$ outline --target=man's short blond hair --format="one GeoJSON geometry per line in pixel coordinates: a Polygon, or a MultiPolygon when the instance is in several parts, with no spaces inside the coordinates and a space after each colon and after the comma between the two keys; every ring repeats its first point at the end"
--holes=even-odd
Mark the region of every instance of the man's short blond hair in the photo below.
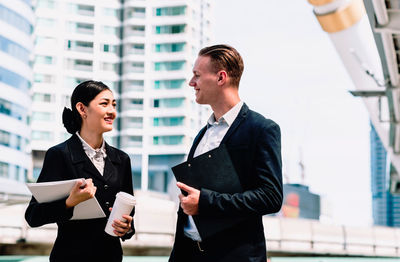
{"type": "Polygon", "coordinates": [[[226,71],[231,80],[230,84],[236,87],[238,87],[244,69],[244,65],[242,57],[236,49],[228,45],[215,45],[207,47],[202,48],[199,52],[198,56],[206,56],[210,57],[210,61],[212,66],[212,70],[215,72],[222,70],[226,71]]]}

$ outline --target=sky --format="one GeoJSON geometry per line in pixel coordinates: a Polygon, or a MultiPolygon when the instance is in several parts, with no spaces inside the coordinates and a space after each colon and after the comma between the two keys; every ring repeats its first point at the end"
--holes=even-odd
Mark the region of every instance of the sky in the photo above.
{"type": "Polygon", "coordinates": [[[320,195],[328,201],[331,215],[335,224],[356,225],[372,225],[370,174],[369,117],[361,100],[352,96],[348,91],[355,88],[326,32],[322,30],[312,11],[312,7],[307,0],[291,0],[287,1],[265,0],[240,1],[235,0],[217,0],[213,2],[214,14],[214,37],[213,44],[222,43],[232,45],[240,52],[244,60],[245,67],[239,90],[241,98],[252,109],[275,121],[280,125],[282,134],[282,152],[284,173],[292,184],[302,182],[299,162],[301,158],[305,168],[305,184],[309,186],[311,191],[320,195]]]}

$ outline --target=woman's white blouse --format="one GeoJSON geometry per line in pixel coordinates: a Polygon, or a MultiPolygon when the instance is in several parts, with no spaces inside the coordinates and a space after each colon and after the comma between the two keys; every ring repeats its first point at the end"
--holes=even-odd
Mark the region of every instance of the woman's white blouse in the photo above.
{"type": "Polygon", "coordinates": [[[81,137],[77,131],[76,134],[81,141],[82,143],[83,148],[86,154],[100,173],[102,176],[103,174],[105,162],[104,160],[107,156],[105,148],[105,143],[104,139],[101,147],[97,149],[93,149],[90,145],[86,143],[86,141],[82,138],[81,137]]]}

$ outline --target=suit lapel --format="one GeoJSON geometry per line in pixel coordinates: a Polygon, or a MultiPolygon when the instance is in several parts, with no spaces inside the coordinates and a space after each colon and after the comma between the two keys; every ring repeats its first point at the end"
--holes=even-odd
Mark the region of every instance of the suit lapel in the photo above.
{"type": "Polygon", "coordinates": [[[116,175],[117,175],[117,170],[116,165],[119,165],[121,162],[121,160],[115,149],[107,144],[106,142],[105,145],[107,156],[105,159],[105,164],[104,169],[103,176],[106,181],[110,179],[112,177],[116,175]]]}
{"type": "MultiPolygon", "coordinates": [[[[232,124],[223,138],[221,142],[221,144],[226,143],[226,142],[229,138],[240,125],[245,118],[247,114],[249,109],[247,105],[244,103],[238,115],[232,124]]],[[[196,137],[191,148],[188,156],[188,160],[192,159],[194,155],[196,149],[198,145],[205,133],[207,129],[207,125],[200,130],[200,131],[196,137]]]]}
{"type": "Polygon", "coordinates": [[[240,125],[245,118],[249,110],[249,109],[245,103],[244,103],[238,115],[232,124],[229,128],[227,132],[223,138],[221,142],[221,144],[226,143],[229,138],[240,125]]]}
{"type": "Polygon", "coordinates": [[[87,178],[90,177],[94,177],[100,180],[105,181],[104,177],[100,174],[96,167],[93,164],[84,151],[80,139],[74,134],[69,141],[68,144],[70,151],[72,163],[76,168],[78,176],[87,178]],[[84,175],[87,174],[89,175],[84,175]]]}
{"type": "Polygon", "coordinates": [[[207,126],[206,126],[202,128],[194,140],[194,141],[191,148],[188,156],[188,160],[193,158],[193,156],[198,145],[205,133],[207,129],[207,126]]]}

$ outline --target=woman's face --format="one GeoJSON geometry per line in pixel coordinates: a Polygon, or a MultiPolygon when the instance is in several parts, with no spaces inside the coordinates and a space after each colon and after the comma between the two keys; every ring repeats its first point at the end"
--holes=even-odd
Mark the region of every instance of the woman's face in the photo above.
{"type": "Polygon", "coordinates": [[[117,115],[116,108],[116,102],[112,93],[110,90],[104,90],[97,95],[89,104],[86,108],[86,118],[83,119],[83,128],[87,128],[90,131],[98,133],[103,133],[112,130],[113,126],[113,122],[117,115]]]}

